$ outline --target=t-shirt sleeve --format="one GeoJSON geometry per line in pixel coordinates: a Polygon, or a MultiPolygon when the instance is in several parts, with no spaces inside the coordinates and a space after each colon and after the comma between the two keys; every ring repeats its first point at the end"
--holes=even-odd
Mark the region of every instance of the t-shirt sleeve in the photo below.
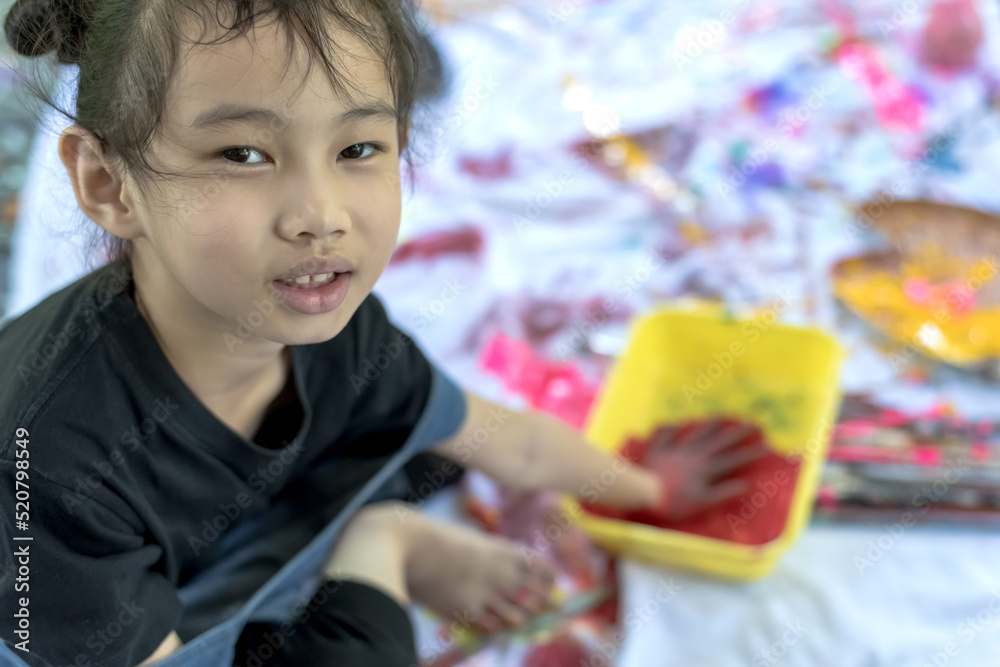
{"type": "Polygon", "coordinates": [[[136,517],[125,518],[96,499],[94,489],[85,485],[75,490],[30,471],[27,530],[21,530],[14,513],[16,505],[14,464],[10,459],[0,461],[0,551],[2,575],[13,579],[0,585],[0,635],[20,657],[19,644],[28,648],[34,658],[42,658],[54,665],[89,665],[93,667],[132,667],[151,655],[179,622],[183,608],[172,584],[156,569],[164,550],[146,540],[136,517]],[[32,537],[25,541],[14,537],[32,537]]]}
{"type": "MultiPolygon", "coordinates": [[[[373,292],[357,311],[357,352],[350,384],[356,398],[345,440],[349,443],[342,454],[369,457],[388,456],[401,448],[426,409],[435,410],[433,431],[436,438],[443,439],[459,429],[465,417],[465,400],[462,391],[450,376],[428,359],[416,341],[391,321],[382,303],[373,292]]],[[[427,441],[410,450],[415,454],[432,446],[435,442],[427,441]]]]}

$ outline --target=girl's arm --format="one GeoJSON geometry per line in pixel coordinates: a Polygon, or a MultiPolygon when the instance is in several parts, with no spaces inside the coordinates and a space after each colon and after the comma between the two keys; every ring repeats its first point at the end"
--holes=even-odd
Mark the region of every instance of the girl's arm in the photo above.
{"type": "Polygon", "coordinates": [[[672,440],[676,434],[671,428],[657,431],[647,463],[655,472],[603,451],[587,442],[579,432],[555,418],[543,413],[511,411],[465,391],[468,409],[465,422],[458,432],[432,449],[436,453],[483,472],[504,485],[521,490],[545,489],[570,494],[591,502],[621,508],[648,508],[663,518],[680,519],[693,515],[717,503],[746,492],[749,484],[743,479],[725,479],[729,473],[765,455],[768,450],[764,445],[734,449],[750,432],[746,426],[733,430],[724,428],[719,420],[705,422],[694,432],[672,440]]]}
{"type": "Polygon", "coordinates": [[[543,413],[511,411],[466,391],[467,415],[464,424],[455,435],[435,446],[431,451],[471,468],[479,470],[506,486],[521,490],[545,489],[574,495],[588,501],[625,508],[651,507],[659,502],[659,481],[654,474],[619,457],[605,452],[588,443],[579,432],[555,418],[543,413]]]}

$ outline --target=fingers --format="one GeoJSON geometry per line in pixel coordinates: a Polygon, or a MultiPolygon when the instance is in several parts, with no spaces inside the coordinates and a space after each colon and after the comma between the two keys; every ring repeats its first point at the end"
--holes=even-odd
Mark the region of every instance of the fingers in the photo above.
{"type": "Polygon", "coordinates": [[[768,448],[762,444],[757,446],[747,447],[717,455],[707,462],[705,471],[709,478],[721,477],[765,456],[769,453],[768,448]]]}
{"type": "Polygon", "coordinates": [[[687,426],[678,426],[660,427],[657,431],[652,444],[647,452],[646,459],[647,464],[654,464],[667,460],[681,458],[687,454],[687,450],[700,450],[700,443],[718,427],[717,420],[708,420],[695,423],[693,427],[687,426]]]}
{"type": "Polygon", "coordinates": [[[510,599],[511,603],[526,610],[529,614],[536,615],[547,609],[551,606],[551,595],[547,593],[540,593],[529,588],[524,588],[517,591],[510,599]]]}
{"type": "Polygon", "coordinates": [[[721,425],[721,419],[708,419],[703,421],[699,422],[685,434],[681,435],[676,439],[679,446],[685,446],[698,443],[710,436],[718,430],[721,425]]]}
{"type": "Polygon", "coordinates": [[[746,423],[734,428],[727,428],[714,433],[711,438],[699,446],[699,451],[707,456],[712,456],[717,453],[725,450],[743,441],[750,435],[757,430],[756,425],[746,423]]]}
{"type": "Polygon", "coordinates": [[[474,619],[472,623],[472,627],[479,632],[486,634],[492,634],[503,629],[504,625],[491,609],[487,608],[474,619]]]}
{"type": "Polygon", "coordinates": [[[647,458],[656,457],[664,452],[668,451],[674,444],[675,438],[678,431],[678,426],[660,426],[654,433],[650,447],[646,454],[647,458]]]}
{"type": "Polygon", "coordinates": [[[528,588],[541,594],[550,594],[555,581],[555,571],[549,563],[543,560],[539,560],[530,563],[526,560],[522,561],[522,572],[524,576],[524,587],[528,588]]]}
{"type": "Polygon", "coordinates": [[[555,583],[555,573],[550,564],[543,560],[538,560],[530,564],[524,560],[522,567],[522,577],[518,589],[504,596],[512,603],[534,613],[541,611],[549,607],[555,583]]]}
{"type": "Polygon", "coordinates": [[[711,487],[707,488],[703,498],[703,504],[707,506],[712,505],[742,495],[750,489],[749,481],[737,479],[734,480],[727,480],[711,487]]]}
{"type": "Polygon", "coordinates": [[[497,598],[487,603],[486,607],[489,612],[498,619],[504,628],[511,629],[515,629],[523,626],[528,621],[528,615],[526,611],[516,606],[509,601],[503,598],[497,598]]]}

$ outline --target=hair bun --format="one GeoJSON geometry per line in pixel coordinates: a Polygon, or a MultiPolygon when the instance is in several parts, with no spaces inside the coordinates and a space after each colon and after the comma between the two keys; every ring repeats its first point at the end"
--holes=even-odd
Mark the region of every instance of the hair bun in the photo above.
{"type": "Polygon", "coordinates": [[[72,0],[17,0],[5,19],[4,26],[7,39],[15,51],[26,56],[33,57],[40,56],[55,50],[59,62],[69,64],[78,64],[83,45],[84,37],[88,24],[79,3],[72,0]]]}

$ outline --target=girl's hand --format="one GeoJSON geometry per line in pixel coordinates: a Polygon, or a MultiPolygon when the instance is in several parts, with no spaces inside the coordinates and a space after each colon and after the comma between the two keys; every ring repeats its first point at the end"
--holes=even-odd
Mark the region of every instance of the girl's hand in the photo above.
{"type": "Polygon", "coordinates": [[[753,425],[723,427],[723,420],[713,419],[700,424],[685,435],[678,435],[678,427],[662,428],[656,433],[644,464],[659,478],[661,492],[659,500],[651,509],[661,519],[675,521],[693,516],[718,503],[742,494],[750,489],[747,480],[731,479],[716,483],[716,480],[767,454],[768,450],[763,444],[734,448],[756,429],[753,425]]]}

